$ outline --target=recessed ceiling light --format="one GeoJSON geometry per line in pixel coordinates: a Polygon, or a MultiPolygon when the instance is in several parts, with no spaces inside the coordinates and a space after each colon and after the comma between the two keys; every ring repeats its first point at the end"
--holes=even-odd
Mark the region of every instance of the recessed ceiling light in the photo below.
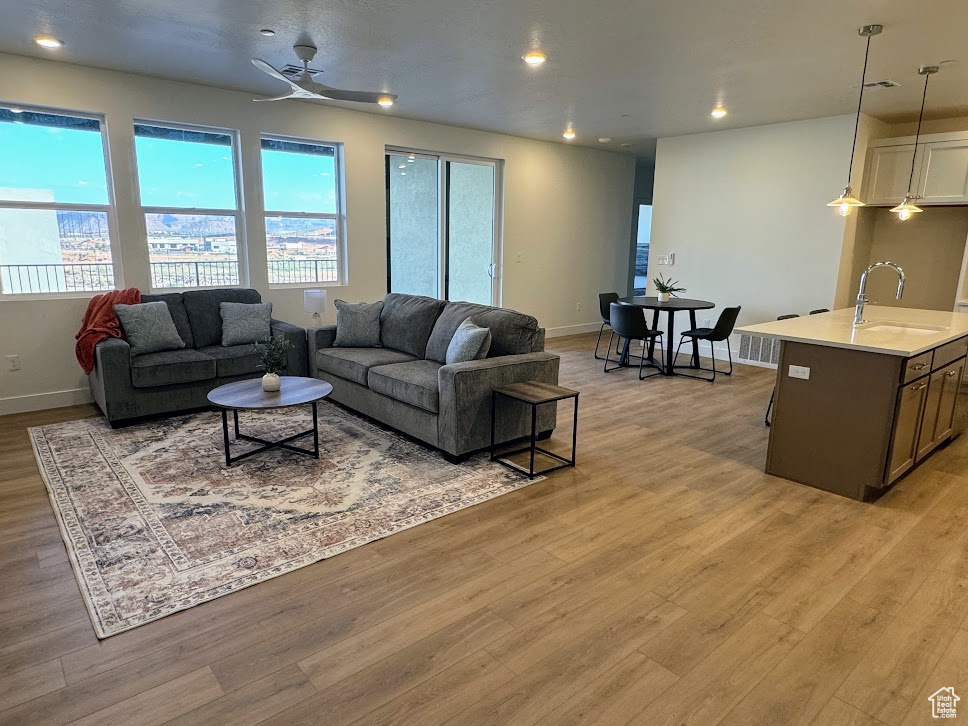
{"type": "Polygon", "coordinates": [[[416,156],[412,154],[408,156],[408,162],[412,162],[415,161],[416,156]]]}
{"type": "Polygon", "coordinates": [[[406,173],[407,172],[404,171],[400,172],[400,175],[406,175],[406,173]]]}
{"type": "Polygon", "coordinates": [[[600,137],[597,142],[605,144],[605,143],[609,143],[613,140],[612,139],[608,137],[600,137]]]}
{"type": "Polygon", "coordinates": [[[275,35],[275,31],[271,29],[265,28],[259,31],[260,34],[266,37],[272,37],[275,35]]]}
{"type": "Polygon", "coordinates": [[[377,102],[380,106],[385,108],[390,107],[394,105],[394,100],[387,96],[379,98],[377,102]]]}
{"type": "Polygon", "coordinates": [[[22,109],[15,107],[10,107],[9,111],[14,114],[19,114],[23,113],[23,109],[22,109]]]}
{"type": "Polygon", "coordinates": [[[34,42],[40,46],[49,49],[55,49],[63,47],[63,42],[51,36],[43,35],[34,38],[34,42]]]}
{"type": "Polygon", "coordinates": [[[718,106],[712,110],[710,114],[713,118],[717,119],[721,119],[727,115],[727,109],[721,106],[718,106]]]}
{"type": "Polygon", "coordinates": [[[397,167],[400,169],[406,169],[407,167],[407,165],[405,164],[401,164],[397,167]]]}
{"type": "Polygon", "coordinates": [[[538,51],[531,51],[522,56],[522,60],[527,64],[533,66],[539,66],[543,64],[547,61],[547,57],[545,54],[538,51]]]}
{"type": "Polygon", "coordinates": [[[573,129],[569,128],[563,132],[562,136],[567,140],[572,140],[576,137],[576,133],[573,129]]]}

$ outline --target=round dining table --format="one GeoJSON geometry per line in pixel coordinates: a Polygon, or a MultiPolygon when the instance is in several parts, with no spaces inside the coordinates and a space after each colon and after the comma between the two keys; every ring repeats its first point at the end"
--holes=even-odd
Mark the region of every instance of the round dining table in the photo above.
{"type": "MultiPolygon", "coordinates": [[[[636,296],[619,299],[621,303],[653,311],[652,329],[657,329],[659,312],[667,312],[667,329],[665,345],[667,353],[664,367],[659,369],[666,375],[675,375],[674,356],[674,326],[675,314],[679,312],[689,312],[690,329],[697,328],[696,311],[715,308],[715,303],[702,300],[672,297],[667,302],[660,302],[657,297],[647,296],[636,296]]],[[[700,367],[698,341],[692,338],[692,352],[690,367],[695,368],[700,367]]],[[[626,340],[623,347],[622,359],[624,364],[628,364],[629,341],[626,340]]],[[[648,359],[654,362],[654,337],[648,343],[648,359]]]]}

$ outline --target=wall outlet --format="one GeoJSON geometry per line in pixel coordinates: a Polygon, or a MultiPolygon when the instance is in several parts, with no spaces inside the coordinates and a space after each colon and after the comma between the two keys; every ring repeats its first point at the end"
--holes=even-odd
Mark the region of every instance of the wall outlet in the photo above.
{"type": "Polygon", "coordinates": [[[810,376],[810,368],[804,366],[790,365],[788,372],[789,377],[805,380],[809,380],[810,376]]]}
{"type": "Polygon", "coordinates": [[[576,311],[581,313],[583,309],[583,305],[581,301],[577,301],[579,302],[576,302],[576,311]]]}
{"type": "Polygon", "coordinates": [[[521,263],[523,260],[523,253],[519,252],[518,251],[515,255],[514,259],[515,263],[521,263]]]}
{"type": "Polygon", "coordinates": [[[16,372],[21,370],[21,361],[19,355],[9,355],[5,357],[7,362],[7,370],[11,372],[16,372]]]}
{"type": "Polygon", "coordinates": [[[658,255],[656,258],[656,264],[661,265],[670,266],[674,266],[675,262],[675,254],[673,253],[662,255],[658,255]]]}
{"type": "Polygon", "coordinates": [[[710,318],[703,318],[701,321],[701,327],[705,327],[707,328],[712,327],[711,320],[710,318]]]}

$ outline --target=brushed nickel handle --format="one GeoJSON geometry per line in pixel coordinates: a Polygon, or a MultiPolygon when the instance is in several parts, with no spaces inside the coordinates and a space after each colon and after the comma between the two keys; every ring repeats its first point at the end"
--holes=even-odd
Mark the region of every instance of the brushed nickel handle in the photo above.
{"type": "Polygon", "coordinates": [[[956,371],[952,370],[954,371],[949,371],[944,374],[948,377],[951,377],[956,375],[957,371],[956,371]]]}
{"type": "Polygon", "coordinates": [[[919,363],[921,364],[915,364],[913,367],[914,370],[919,371],[927,367],[928,364],[924,363],[919,363]]]}
{"type": "Polygon", "coordinates": [[[922,383],[918,386],[910,390],[914,391],[917,391],[927,387],[928,384],[925,382],[926,383],[922,383]]]}

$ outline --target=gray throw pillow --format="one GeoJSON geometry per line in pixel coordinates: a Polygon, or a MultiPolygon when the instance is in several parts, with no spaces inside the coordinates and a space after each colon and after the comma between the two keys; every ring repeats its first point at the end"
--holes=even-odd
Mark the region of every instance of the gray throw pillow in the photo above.
{"type": "Polygon", "coordinates": [[[181,349],[185,347],[185,343],[178,333],[167,304],[159,301],[129,305],[125,304],[115,304],[113,308],[119,319],[124,336],[130,347],[132,356],[157,352],[181,349]]]}
{"type": "Polygon", "coordinates": [[[227,302],[220,302],[220,312],[222,320],[222,346],[229,346],[256,343],[264,340],[271,335],[271,323],[272,303],[257,303],[251,304],[227,302]]]}
{"type": "Polygon", "coordinates": [[[334,346],[339,347],[376,348],[382,347],[380,333],[380,319],[384,304],[382,300],[374,303],[350,303],[337,299],[334,303],[337,311],[336,318],[336,334],[334,346]]]}
{"type": "Polygon", "coordinates": [[[458,327],[448,346],[445,360],[447,364],[458,363],[485,358],[491,345],[492,339],[490,328],[477,326],[469,316],[458,327]]]}

